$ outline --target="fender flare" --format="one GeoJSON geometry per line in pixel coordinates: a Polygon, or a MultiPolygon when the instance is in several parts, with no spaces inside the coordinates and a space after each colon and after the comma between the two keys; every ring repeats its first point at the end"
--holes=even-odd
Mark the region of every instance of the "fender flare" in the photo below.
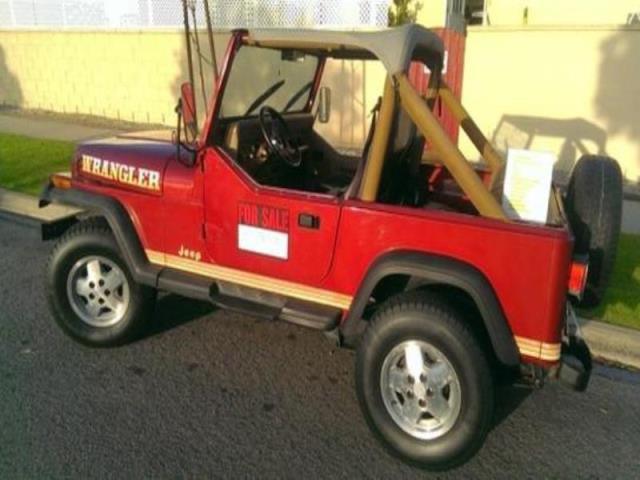
{"type": "Polygon", "coordinates": [[[125,261],[136,282],[146,285],[156,287],[160,268],[153,265],[149,262],[132,221],[126,210],[118,200],[109,196],[76,189],[57,189],[50,184],[44,190],[40,197],[39,206],[43,207],[51,203],[58,203],[73,206],[85,210],[90,214],[96,214],[104,217],[111,229],[125,261]]]}
{"type": "Polygon", "coordinates": [[[378,282],[387,275],[398,274],[407,275],[422,280],[427,284],[449,285],[465,291],[475,302],[487,331],[493,348],[499,361],[506,366],[517,366],[520,362],[519,352],[514,337],[496,294],[488,279],[476,268],[467,263],[447,257],[408,251],[398,251],[385,254],[376,260],[369,269],[356,295],[341,329],[342,336],[347,340],[356,336],[361,329],[362,315],[372,293],[378,282]]]}

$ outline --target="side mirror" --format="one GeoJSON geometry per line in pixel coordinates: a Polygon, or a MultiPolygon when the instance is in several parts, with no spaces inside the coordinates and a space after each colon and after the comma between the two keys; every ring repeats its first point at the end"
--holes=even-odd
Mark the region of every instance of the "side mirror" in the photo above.
{"type": "Polygon", "coordinates": [[[331,103],[331,89],[326,86],[322,86],[319,91],[318,102],[318,121],[321,123],[328,123],[330,119],[331,103]]]}
{"type": "Polygon", "coordinates": [[[197,125],[197,120],[195,102],[195,98],[192,85],[187,81],[180,86],[181,96],[181,110],[185,131],[185,139],[188,143],[192,143],[197,137],[198,132],[197,125]]]}

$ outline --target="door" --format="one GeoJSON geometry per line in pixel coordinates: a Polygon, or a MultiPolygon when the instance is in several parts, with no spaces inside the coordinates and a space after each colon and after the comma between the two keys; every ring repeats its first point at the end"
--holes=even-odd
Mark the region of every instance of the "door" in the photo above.
{"type": "Polygon", "coordinates": [[[207,251],[216,264],[238,270],[310,285],[319,285],[330,270],[334,250],[340,213],[340,202],[337,198],[325,195],[259,186],[229,158],[214,148],[210,148],[205,157],[205,223],[207,251]]]}

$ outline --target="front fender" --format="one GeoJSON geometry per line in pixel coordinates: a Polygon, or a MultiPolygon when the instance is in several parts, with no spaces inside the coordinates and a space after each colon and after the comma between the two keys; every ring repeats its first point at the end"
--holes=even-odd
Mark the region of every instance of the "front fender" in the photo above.
{"type": "Polygon", "coordinates": [[[496,294],[487,278],[477,269],[471,265],[451,258],[409,251],[400,251],[386,254],[376,260],[367,273],[358,291],[341,329],[342,334],[345,339],[358,335],[364,310],[376,285],[386,276],[399,274],[417,278],[428,284],[449,285],[465,291],[474,301],[481,315],[493,348],[499,361],[508,366],[519,366],[519,353],[513,335],[496,294]]]}
{"type": "Polygon", "coordinates": [[[149,262],[134,226],[126,210],[117,199],[105,195],[74,189],[67,189],[57,188],[48,183],[41,195],[39,205],[43,207],[51,203],[58,203],[80,208],[87,211],[91,215],[98,215],[104,217],[110,226],[123,257],[134,279],[139,283],[155,287],[160,269],[149,262]]]}

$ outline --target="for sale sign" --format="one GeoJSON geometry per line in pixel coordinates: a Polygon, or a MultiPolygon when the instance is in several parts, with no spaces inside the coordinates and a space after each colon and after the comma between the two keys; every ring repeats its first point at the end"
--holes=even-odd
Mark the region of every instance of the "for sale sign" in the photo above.
{"type": "Polygon", "coordinates": [[[238,249],[284,260],[288,259],[289,245],[289,211],[286,209],[264,205],[240,203],[238,207],[238,249]]]}
{"type": "Polygon", "coordinates": [[[548,212],[553,169],[555,157],[552,153],[527,150],[509,149],[508,154],[503,196],[503,206],[508,216],[512,218],[541,223],[546,223],[548,212]]]}

